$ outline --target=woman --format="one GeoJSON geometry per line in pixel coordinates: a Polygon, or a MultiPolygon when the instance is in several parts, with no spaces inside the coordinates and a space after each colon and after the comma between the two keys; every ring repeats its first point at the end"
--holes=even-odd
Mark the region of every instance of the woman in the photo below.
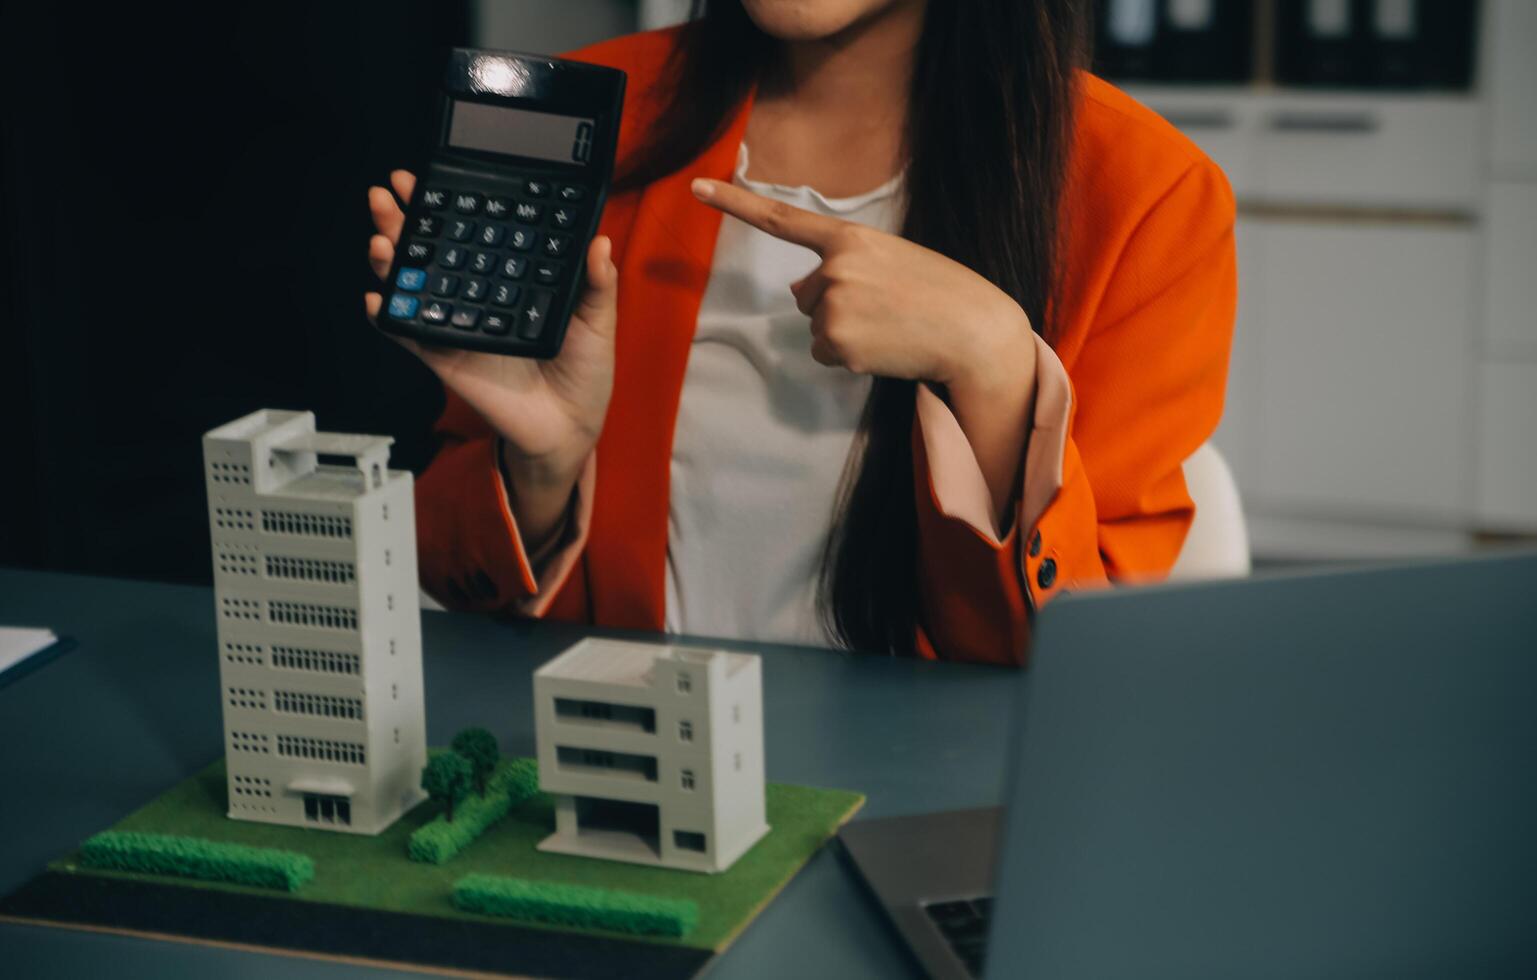
{"type": "MultiPolygon", "coordinates": [[[[762,640],[820,642],[934,658],[1017,664],[1026,656],[1032,610],[1063,590],[1164,574],[1175,560],[1193,512],[1180,467],[1219,421],[1235,299],[1232,198],[1220,171],[1157,116],[1083,71],[1083,20],[1076,0],[716,0],[688,27],[612,40],[571,56],[628,72],[616,190],[587,256],[588,286],[559,356],[548,363],[413,347],[448,389],[439,453],[416,487],[423,586],[451,607],[762,640]]],[[[386,275],[403,217],[389,190],[371,188],[373,267],[386,275]]],[[[408,200],[413,178],[396,171],[393,191],[408,200]]]]}

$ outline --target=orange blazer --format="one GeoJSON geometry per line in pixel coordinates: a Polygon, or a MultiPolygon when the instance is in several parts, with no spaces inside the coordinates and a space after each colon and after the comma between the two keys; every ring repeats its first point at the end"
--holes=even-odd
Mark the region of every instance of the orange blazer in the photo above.
{"type": "MultiPolygon", "coordinates": [[[[1233,198],[1221,170],[1160,117],[1103,81],[1084,74],[1063,214],[1062,284],[1056,304],[1057,335],[1038,376],[1042,388],[1070,386],[1069,397],[1040,398],[1017,512],[1002,538],[942,505],[928,440],[915,420],[914,480],[918,519],[919,652],[928,658],[1017,665],[1027,656],[1032,611],[1064,591],[1160,577],[1174,564],[1193,515],[1181,465],[1213,432],[1221,416],[1236,300],[1233,198]]],[[[751,106],[748,98],[718,141],[682,171],[608,201],[600,230],[613,238],[620,277],[615,385],[605,425],[580,493],[588,493],[584,545],[555,577],[538,575],[522,546],[496,464],[494,432],[452,392],[437,426],[441,449],[416,486],[416,512],[422,585],[448,607],[659,631],[664,626],[670,447],[687,360],[721,216],[694,199],[688,185],[697,176],[730,181],[751,106]]],[[[625,70],[629,79],[619,140],[620,162],[638,147],[661,106],[657,85],[674,42],[675,30],[620,37],[568,56],[625,70]]]]}

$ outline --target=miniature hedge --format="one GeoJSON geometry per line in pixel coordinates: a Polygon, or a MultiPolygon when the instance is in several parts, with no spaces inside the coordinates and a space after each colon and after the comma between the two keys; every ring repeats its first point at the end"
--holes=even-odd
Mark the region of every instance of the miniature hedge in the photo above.
{"type": "Polygon", "coordinates": [[[123,831],[105,831],[88,839],[82,844],[78,857],[79,863],[92,868],[169,875],[289,891],[294,891],[314,878],[314,863],[310,857],[290,851],[249,846],[184,836],[123,831]]]}
{"type": "Polygon", "coordinates": [[[699,917],[695,901],[658,897],[631,892],[483,874],[471,874],[454,883],[452,903],[461,910],[525,921],[636,934],[683,938],[693,930],[699,917]]]}
{"type": "Polygon", "coordinates": [[[505,817],[515,805],[533,797],[538,791],[537,763],[532,759],[505,760],[488,781],[485,797],[472,792],[462,797],[454,808],[452,822],[440,815],[411,834],[407,848],[409,857],[416,861],[435,864],[445,863],[480,836],[488,828],[505,817]]]}

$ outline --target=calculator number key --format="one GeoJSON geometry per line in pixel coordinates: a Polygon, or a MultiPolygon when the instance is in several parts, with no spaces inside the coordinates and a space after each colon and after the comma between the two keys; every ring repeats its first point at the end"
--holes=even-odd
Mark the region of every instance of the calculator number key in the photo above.
{"type": "Polygon", "coordinates": [[[463,219],[454,219],[448,222],[447,235],[450,239],[461,242],[468,241],[475,232],[475,222],[463,219]]]}
{"type": "Polygon", "coordinates": [[[445,249],[438,263],[441,268],[452,270],[457,270],[464,265],[468,253],[466,248],[458,246],[451,246],[445,249]]]}
{"type": "Polygon", "coordinates": [[[528,262],[527,258],[515,255],[506,257],[501,263],[500,274],[505,278],[515,280],[521,280],[527,273],[528,262]]]}
{"type": "Polygon", "coordinates": [[[511,308],[516,305],[520,292],[519,286],[499,282],[491,291],[491,303],[496,306],[511,308]]]}
{"type": "Polygon", "coordinates": [[[533,248],[538,234],[532,229],[524,227],[514,227],[508,240],[510,247],[519,251],[527,251],[533,248]]]}
{"type": "Polygon", "coordinates": [[[477,240],[481,245],[492,247],[500,245],[506,236],[506,226],[501,224],[487,222],[480,230],[477,236],[477,240]]]}
{"type": "Polygon", "coordinates": [[[471,278],[466,281],[461,295],[461,299],[474,302],[484,302],[489,289],[488,280],[480,278],[471,278]]]}
{"type": "Polygon", "coordinates": [[[460,283],[459,277],[454,275],[440,274],[433,277],[431,287],[432,295],[443,297],[451,297],[457,293],[460,283]]]}
{"type": "Polygon", "coordinates": [[[469,270],[474,273],[482,275],[490,275],[496,271],[498,263],[498,256],[492,252],[476,252],[470,262],[469,270]]]}
{"type": "Polygon", "coordinates": [[[531,290],[526,304],[519,315],[518,322],[518,336],[525,340],[536,340],[544,330],[552,297],[551,293],[541,290],[531,290]]]}

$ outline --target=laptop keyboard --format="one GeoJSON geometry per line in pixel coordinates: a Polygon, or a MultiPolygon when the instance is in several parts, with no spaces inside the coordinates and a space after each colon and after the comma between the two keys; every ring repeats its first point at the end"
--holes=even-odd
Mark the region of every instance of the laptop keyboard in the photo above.
{"type": "Polygon", "coordinates": [[[983,973],[986,945],[993,900],[989,896],[973,899],[929,903],[923,907],[930,919],[944,936],[957,956],[964,963],[971,977],[980,978],[983,973]]]}

